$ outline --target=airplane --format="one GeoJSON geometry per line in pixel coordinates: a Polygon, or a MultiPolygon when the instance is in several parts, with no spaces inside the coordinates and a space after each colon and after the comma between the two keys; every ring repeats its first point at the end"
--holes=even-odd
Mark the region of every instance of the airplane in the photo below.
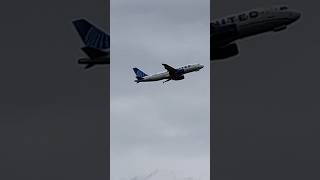
{"type": "Polygon", "coordinates": [[[100,29],[96,27],[84,19],[73,20],[73,24],[80,36],[85,46],[81,48],[88,57],[89,58],[80,58],[78,61],[79,64],[84,64],[85,66],[86,64],[85,69],[87,69],[96,65],[110,64],[110,36],[100,29]]]}
{"type": "Polygon", "coordinates": [[[137,68],[133,68],[133,70],[136,75],[136,79],[135,81],[136,83],[143,82],[157,81],[167,79],[163,83],[167,82],[171,80],[180,80],[184,79],[184,74],[190,73],[193,72],[198,71],[204,67],[203,65],[199,64],[192,64],[186,65],[182,67],[177,68],[177,69],[170,66],[166,64],[162,64],[167,71],[162,72],[151,75],[148,75],[139,69],[137,68]]]}
{"type": "Polygon", "coordinates": [[[250,10],[239,14],[232,15],[225,17],[213,20],[210,24],[210,60],[220,60],[235,56],[239,53],[238,47],[235,41],[237,40],[271,31],[277,32],[286,29],[288,25],[289,25],[296,21],[301,17],[300,13],[294,10],[290,10],[287,6],[275,6],[271,8],[262,8],[250,10]]]}

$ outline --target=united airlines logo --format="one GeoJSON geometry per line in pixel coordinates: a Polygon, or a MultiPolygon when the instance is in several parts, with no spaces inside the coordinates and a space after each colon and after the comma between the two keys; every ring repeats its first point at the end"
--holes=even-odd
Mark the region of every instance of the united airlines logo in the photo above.
{"type": "Polygon", "coordinates": [[[92,29],[91,27],[86,35],[85,40],[85,41],[87,45],[94,48],[103,49],[107,49],[109,46],[109,42],[108,37],[107,35],[92,27],[92,29]]]}
{"type": "Polygon", "coordinates": [[[257,11],[249,11],[251,12],[241,14],[236,16],[232,16],[225,18],[212,22],[213,25],[221,25],[232,24],[236,22],[237,21],[241,22],[244,21],[248,20],[249,19],[257,18],[259,16],[259,12],[257,11]]]}
{"type": "Polygon", "coordinates": [[[137,71],[137,76],[142,77],[145,75],[143,72],[139,71],[137,71]]]}

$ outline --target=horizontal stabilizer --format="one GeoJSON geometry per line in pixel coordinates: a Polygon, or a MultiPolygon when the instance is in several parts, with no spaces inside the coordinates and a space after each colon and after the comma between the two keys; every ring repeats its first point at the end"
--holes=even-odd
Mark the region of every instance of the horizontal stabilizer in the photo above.
{"type": "Polygon", "coordinates": [[[85,67],[85,69],[88,69],[94,66],[96,64],[87,64],[85,67]]]}
{"type": "Polygon", "coordinates": [[[89,47],[83,47],[82,49],[88,56],[89,57],[92,59],[98,58],[100,57],[107,56],[107,52],[103,51],[102,50],[89,47]]]}

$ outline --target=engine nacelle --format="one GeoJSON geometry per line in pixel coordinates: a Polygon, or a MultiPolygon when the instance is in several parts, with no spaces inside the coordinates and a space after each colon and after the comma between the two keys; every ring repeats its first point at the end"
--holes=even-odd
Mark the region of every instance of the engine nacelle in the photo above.
{"type": "Polygon", "coordinates": [[[224,47],[218,48],[211,48],[210,53],[210,59],[213,60],[225,59],[236,55],[239,54],[238,46],[235,44],[231,44],[224,47]]]}
{"type": "Polygon", "coordinates": [[[238,30],[236,25],[235,24],[227,25],[217,25],[211,24],[210,27],[210,46],[213,47],[220,47],[228,44],[232,42],[237,39],[238,35],[238,30]]]}
{"type": "Polygon", "coordinates": [[[183,80],[184,78],[183,74],[182,76],[177,76],[172,79],[174,80],[183,80]]]}

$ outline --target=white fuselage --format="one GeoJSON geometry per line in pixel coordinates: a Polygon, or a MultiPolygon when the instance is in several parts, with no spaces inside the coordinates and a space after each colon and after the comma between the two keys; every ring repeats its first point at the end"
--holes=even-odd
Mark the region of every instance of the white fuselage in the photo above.
{"type": "MultiPolygon", "coordinates": [[[[141,82],[156,81],[167,79],[171,79],[171,77],[168,71],[163,71],[165,72],[162,72],[147,76],[143,77],[143,79],[137,81],[141,82]]],[[[181,75],[196,71],[198,71],[204,67],[203,65],[199,64],[189,64],[191,65],[186,65],[182,67],[176,69],[179,71],[181,71],[181,75]]]]}
{"type": "Polygon", "coordinates": [[[213,26],[222,26],[235,25],[237,30],[236,36],[232,37],[228,37],[227,41],[231,42],[242,38],[258,34],[270,31],[278,31],[286,28],[286,26],[290,24],[299,19],[300,15],[297,11],[290,10],[285,6],[275,6],[277,7],[255,9],[238,14],[232,15],[222,18],[217,19],[211,22],[213,26]]]}

